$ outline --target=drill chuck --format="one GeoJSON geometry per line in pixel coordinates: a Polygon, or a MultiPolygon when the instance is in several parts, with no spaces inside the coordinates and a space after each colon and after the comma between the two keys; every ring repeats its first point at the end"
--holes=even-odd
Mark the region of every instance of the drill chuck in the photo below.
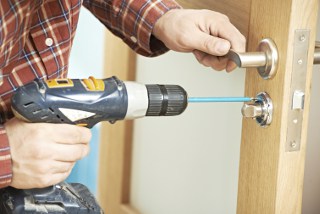
{"type": "Polygon", "coordinates": [[[146,85],[146,86],[148,93],[149,103],[148,108],[146,114],[146,116],[172,116],[181,114],[186,109],[187,105],[187,94],[185,90],[181,87],[177,85],[146,85]]]}

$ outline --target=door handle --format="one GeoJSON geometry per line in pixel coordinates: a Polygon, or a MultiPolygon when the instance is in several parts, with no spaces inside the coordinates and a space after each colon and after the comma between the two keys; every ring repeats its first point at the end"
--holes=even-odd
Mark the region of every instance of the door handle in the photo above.
{"type": "MultiPolygon", "coordinates": [[[[256,52],[248,52],[240,53],[235,51],[231,49],[226,56],[231,60],[235,62],[238,67],[243,68],[257,68],[258,72],[263,79],[270,79],[274,77],[276,73],[278,65],[278,59],[279,57],[277,47],[273,40],[269,38],[265,38],[260,42],[256,52]]],[[[320,64],[320,41],[316,41],[315,43],[314,60],[314,64],[320,64]]]]}
{"type": "Polygon", "coordinates": [[[270,79],[274,77],[276,73],[278,65],[278,52],[277,47],[273,40],[269,38],[265,38],[267,39],[264,39],[260,42],[256,52],[247,52],[243,53],[235,52],[235,51],[231,49],[226,56],[237,64],[238,67],[243,68],[257,68],[258,72],[263,79],[270,79]]]}

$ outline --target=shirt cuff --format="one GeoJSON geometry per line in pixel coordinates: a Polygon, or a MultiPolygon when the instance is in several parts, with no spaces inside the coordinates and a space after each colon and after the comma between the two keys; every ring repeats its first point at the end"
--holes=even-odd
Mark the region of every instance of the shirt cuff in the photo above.
{"type": "Polygon", "coordinates": [[[9,142],[5,128],[4,129],[3,125],[0,125],[0,188],[2,188],[6,187],[10,185],[12,180],[12,164],[10,151],[9,142]]]}
{"type": "Polygon", "coordinates": [[[128,42],[133,44],[129,46],[134,46],[134,43],[138,43],[138,47],[142,47],[135,50],[136,52],[145,56],[152,57],[160,55],[168,51],[169,50],[162,42],[152,35],[152,32],[155,24],[158,20],[160,18],[167,12],[173,9],[180,9],[182,8],[179,4],[174,1],[170,0],[161,0],[163,1],[158,1],[150,4],[142,10],[145,10],[139,12],[143,14],[141,20],[137,20],[134,27],[133,34],[129,39],[132,40],[128,42]]]}

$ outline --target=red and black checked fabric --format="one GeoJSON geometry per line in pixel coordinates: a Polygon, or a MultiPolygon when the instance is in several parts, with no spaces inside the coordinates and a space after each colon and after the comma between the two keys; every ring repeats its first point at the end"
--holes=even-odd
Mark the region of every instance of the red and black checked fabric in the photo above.
{"type": "MultiPolygon", "coordinates": [[[[111,31],[120,38],[138,53],[150,57],[160,55],[168,50],[161,42],[151,35],[154,24],[164,13],[173,8],[180,8],[178,4],[172,0],[83,0],[40,0],[1,0],[0,5],[0,69],[3,74],[3,79],[4,83],[0,87],[0,125],[12,117],[12,113],[10,109],[10,99],[13,93],[18,87],[27,83],[37,78],[44,79],[62,77],[67,76],[69,56],[77,26],[80,9],[82,4],[88,9],[111,31]]],[[[7,155],[0,150],[0,187],[6,186],[7,181],[1,179],[1,176],[10,173],[11,167],[8,162],[1,159],[7,155]]],[[[0,148],[7,148],[8,144],[5,132],[0,127],[0,148]]]]}
{"type": "Polygon", "coordinates": [[[0,187],[4,187],[9,185],[11,182],[12,176],[11,159],[10,150],[7,137],[5,130],[1,125],[0,128],[0,187]]]}

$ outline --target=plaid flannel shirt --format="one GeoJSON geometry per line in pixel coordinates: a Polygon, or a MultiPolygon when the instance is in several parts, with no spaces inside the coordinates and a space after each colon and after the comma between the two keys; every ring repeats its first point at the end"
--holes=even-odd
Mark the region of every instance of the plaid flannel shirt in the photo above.
{"type": "Polygon", "coordinates": [[[167,48],[161,42],[151,35],[154,24],[164,13],[173,8],[179,8],[179,5],[173,0],[82,0],[49,0],[1,0],[0,7],[0,70],[3,74],[3,83],[0,87],[0,125],[0,159],[0,188],[10,185],[12,176],[11,159],[8,138],[3,124],[13,116],[10,107],[10,99],[12,94],[18,87],[27,83],[37,78],[44,79],[62,77],[67,75],[70,51],[77,26],[80,9],[82,4],[89,10],[112,32],[119,37],[134,50],[138,53],[147,56],[156,56],[167,51],[167,48]]]}

